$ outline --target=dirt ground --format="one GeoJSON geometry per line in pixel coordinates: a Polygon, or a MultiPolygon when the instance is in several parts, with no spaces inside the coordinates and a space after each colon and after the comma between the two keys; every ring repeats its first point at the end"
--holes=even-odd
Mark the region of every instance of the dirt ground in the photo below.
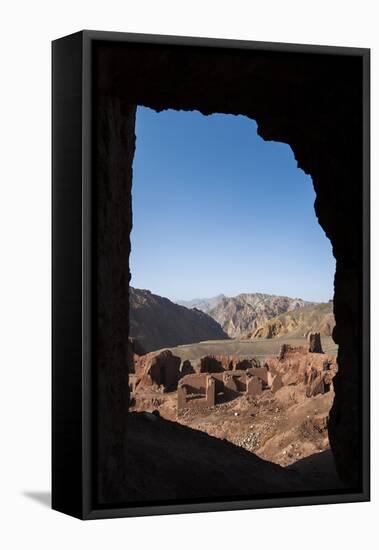
{"type": "Polygon", "coordinates": [[[301,459],[328,449],[327,418],[333,399],[333,391],[305,399],[304,389],[298,386],[285,386],[273,395],[268,389],[255,399],[243,395],[231,401],[209,408],[177,410],[177,392],[165,394],[157,392],[152,392],[138,399],[132,410],[152,412],[157,409],[162,417],[203,432],[220,439],[224,439],[271,462],[284,466],[288,466],[301,459]]]}
{"type": "MultiPolygon", "coordinates": [[[[292,337],[287,335],[283,337],[272,339],[238,340],[239,339],[206,341],[195,344],[184,345],[171,348],[163,348],[169,349],[183,361],[187,359],[193,361],[197,361],[202,357],[208,355],[237,355],[240,357],[249,357],[253,356],[262,359],[267,356],[278,354],[283,343],[293,346],[299,346],[304,344],[304,337],[292,337]]],[[[335,355],[337,354],[338,347],[330,337],[322,336],[322,345],[323,349],[326,354],[335,355]]]]}
{"type": "MultiPolygon", "coordinates": [[[[275,392],[269,386],[254,397],[243,392],[229,400],[207,408],[204,400],[200,400],[197,408],[190,407],[178,410],[177,404],[178,396],[177,391],[169,392],[162,386],[152,384],[132,393],[131,412],[149,415],[145,418],[156,418],[170,426],[170,433],[177,433],[184,437],[195,437],[195,433],[206,437],[203,442],[208,442],[212,451],[217,448],[221,453],[224,449],[233,454],[233,463],[238,468],[238,457],[243,457],[243,461],[258,461],[263,475],[278,475],[282,484],[291,490],[294,486],[330,489],[341,488],[329,444],[327,427],[328,417],[334,399],[333,384],[324,384],[322,392],[310,392],[314,387],[310,384],[308,375],[313,372],[316,376],[324,372],[324,361],[328,362],[328,355],[302,354],[295,350],[286,352],[287,356],[274,366],[283,377],[283,386],[275,392]],[[280,469],[271,471],[268,465],[280,469]]],[[[190,359],[193,365],[197,365],[198,358],[220,351],[225,355],[234,354],[241,358],[250,355],[254,350],[254,357],[269,363],[270,354],[279,352],[282,342],[277,339],[273,341],[241,341],[203,342],[196,345],[176,347],[173,352],[183,360],[190,359]]],[[[200,464],[213,462],[216,458],[207,457],[204,449],[191,450],[189,440],[185,444],[196,469],[196,456],[200,464]]],[[[336,346],[323,337],[322,347],[335,357],[336,346]]],[[[220,455],[219,465],[221,476],[227,475],[224,471],[224,461],[220,455]]],[[[293,342],[287,338],[285,344],[304,344],[304,339],[293,342]]],[[[257,480],[249,484],[250,490],[257,486],[257,480]]],[[[167,442],[174,452],[176,442],[167,442]]],[[[157,453],[161,453],[160,443],[156,440],[157,453]]],[[[149,440],[143,439],[141,445],[150,445],[149,440]]],[[[268,478],[261,481],[268,482],[268,478]]]]}
{"type": "Polygon", "coordinates": [[[125,481],[125,501],[137,505],[146,501],[153,502],[188,502],[195,498],[197,503],[222,498],[234,499],[288,495],[305,494],[344,489],[336,473],[331,452],[325,451],[301,460],[285,468],[275,464],[223,439],[212,437],[202,431],[164,419],[157,413],[131,413],[128,418],[128,454],[125,466],[127,474],[125,481]]]}

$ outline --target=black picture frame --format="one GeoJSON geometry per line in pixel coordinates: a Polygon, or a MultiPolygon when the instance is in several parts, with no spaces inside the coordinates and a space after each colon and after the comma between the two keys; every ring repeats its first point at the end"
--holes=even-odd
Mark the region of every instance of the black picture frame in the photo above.
{"type": "MultiPolygon", "coordinates": [[[[370,92],[370,49],[303,45],[92,31],[82,31],[54,41],[52,45],[52,94],[53,98],[52,149],[53,166],[52,173],[53,248],[52,335],[52,507],[56,510],[84,519],[228,510],[366,501],[370,499],[370,335],[370,205],[369,198],[370,92]],[[242,66],[253,52],[265,52],[272,59],[289,54],[308,56],[310,66],[318,56],[339,58],[342,64],[353,58],[361,67],[361,93],[357,99],[362,109],[358,143],[362,147],[357,153],[361,176],[357,184],[361,198],[359,245],[362,255],[361,271],[359,281],[361,342],[358,346],[361,369],[358,392],[357,435],[360,451],[357,467],[360,482],[352,489],[331,494],[278,495],[259,498],[212,501],[124,505],[111,499],[99,502],[96,481],[102,455],[117,447],[124,423],[116,417],[119,410],[111,412],[103,427],[99,428],[96,414],[99,404],[107,405],[110,396],[102,389],[97,370],[96,323],[98,307],[96,261],[96,249],[100,223],[97,211],[99,195],[94,192],[96,173],[99,169],[96,143],[99,94],[103,88],[101,84],[96,88],[94,76],[99,67],[94,57],[95,48],[105,45],[109,49],[130,44],[142,48],[176,48],[177,63],[188,63],[192,54],[231,52],[238,57],[242,66]]],[[[150,88],[145,72],[129,76],[139,79],[139,89],[150,88]]],[[[275,139],[268,128],[263,131],[265,139],[275,139]]],[[[333,86],[332,78],[326,85],[333,86]]],[[[170,94],[168,84],[165,89],[170,94]]]]}

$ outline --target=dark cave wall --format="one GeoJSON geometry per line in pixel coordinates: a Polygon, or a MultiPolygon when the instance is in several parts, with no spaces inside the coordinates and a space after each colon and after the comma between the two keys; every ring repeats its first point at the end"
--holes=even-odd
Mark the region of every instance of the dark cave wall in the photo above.
{"type": "Polygon", "coordinates": [[[129,267],[127,261],[130,250],[129,234],[131,227],[131,167],[134,150],[133,104],[148,106],[158,111],[168,108],[199,111],[206,115],[216,112],[245,115],[257,121],[259,133],[263,139],[285,142],[291,146],[299,167],[312,176],[316,197],[315,210],[320,224],[331,241],[336,262],[334,309],[336,325],[333,337],[339,346],[339,372],[335,380],[335,400],[330,416],[329,435],[339,474],[350,489],[360,487],[361,431],[362,283],[362,57],[325,54],[282,53],[199,48],[195,51],[183,46],[173,47],[126,44],[110,45],[99,43],[95,50],[94,75],[101,122],[95,139],[99,158],[98,195],[98,243],[99,303],[98,338],[101,351],[98,365],[99,377],[99,454],[100,494],[106,501],[119,499],[120,495],[113,482],[123,475],[123,453],[119,446],[123,440],[125,425],[119,422],[119,414],[127,409],[126,358],[129,267]],[[118,473],[106,478],[109,467],[118,473]]]}
{"type": "Polygon", "coordinates": [[[96,320],[95,331],[96,353],[96,402],[97,434],[96,438],[98,465],[97,501],[102,503],[122,501],[124,497],[122,487],[126,485],[125,481],[127,473],[122,459],[126,452],[126,428],[129,399],[128,371],[127,366],[129,319],[129,274],[130,233],[132,226],[131,196],[132,164],[135,147],[135,107],[118,98],[98,98],[97,100],[97,126],[95,130],[97,136],[95,161],[96,183],[94,197],[94,208],[97,223],[93,227],[96,252],[94,256],[96,277],[95,288],[96,320]]]}

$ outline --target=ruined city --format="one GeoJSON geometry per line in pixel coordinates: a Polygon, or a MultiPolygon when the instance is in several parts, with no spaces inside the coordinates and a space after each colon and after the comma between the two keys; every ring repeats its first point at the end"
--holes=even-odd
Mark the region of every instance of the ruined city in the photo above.
{"type": "Polygon", "coordinates": [[[320,333],[310,332],[299,346],[280,343],[277,354],[263,357],[207,354],[195,360],[181,359],[181,346],[171,349],[164,349],[147,353],[135,338],[129,337],[129,386],[131,398],[131,410],[161,417],[206,433],[239,446],[265,459],[283,466],[288,466],[303,458],[329,449],[327,430],[328,415],[333,399],[333,378],[337,371],[336,355],[324,353],[320,333]]]}

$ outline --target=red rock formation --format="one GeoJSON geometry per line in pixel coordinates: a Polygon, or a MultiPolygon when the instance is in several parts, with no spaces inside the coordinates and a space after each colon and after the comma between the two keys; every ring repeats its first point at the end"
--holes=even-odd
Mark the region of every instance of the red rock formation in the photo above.
{"type": "Polygon", "coordinates": [[[278,357],[269,357],[266,361],[266,365],[270,372],[281,376],[283,385],[295,385],[304,384],[306,388],[306,394],[308,397],[329,391],[331,387],[332,381],[337,371],[336,357],[320,353],[314,353],[308,352],[306,347],[292,347],[287,345],[283,345],[278,357]]]}
{"type": "Polygon", "coordinates": [[[177,387],[180,374],[179,368],[182,360],[178,357],[173,355],[171,351],[166,350],[161,352],[152,352],[139,357],[135,363],[136,382],[135,389],[137,392],[149,389],[158,389],[164,391],[174,391],[177,387]]]}

